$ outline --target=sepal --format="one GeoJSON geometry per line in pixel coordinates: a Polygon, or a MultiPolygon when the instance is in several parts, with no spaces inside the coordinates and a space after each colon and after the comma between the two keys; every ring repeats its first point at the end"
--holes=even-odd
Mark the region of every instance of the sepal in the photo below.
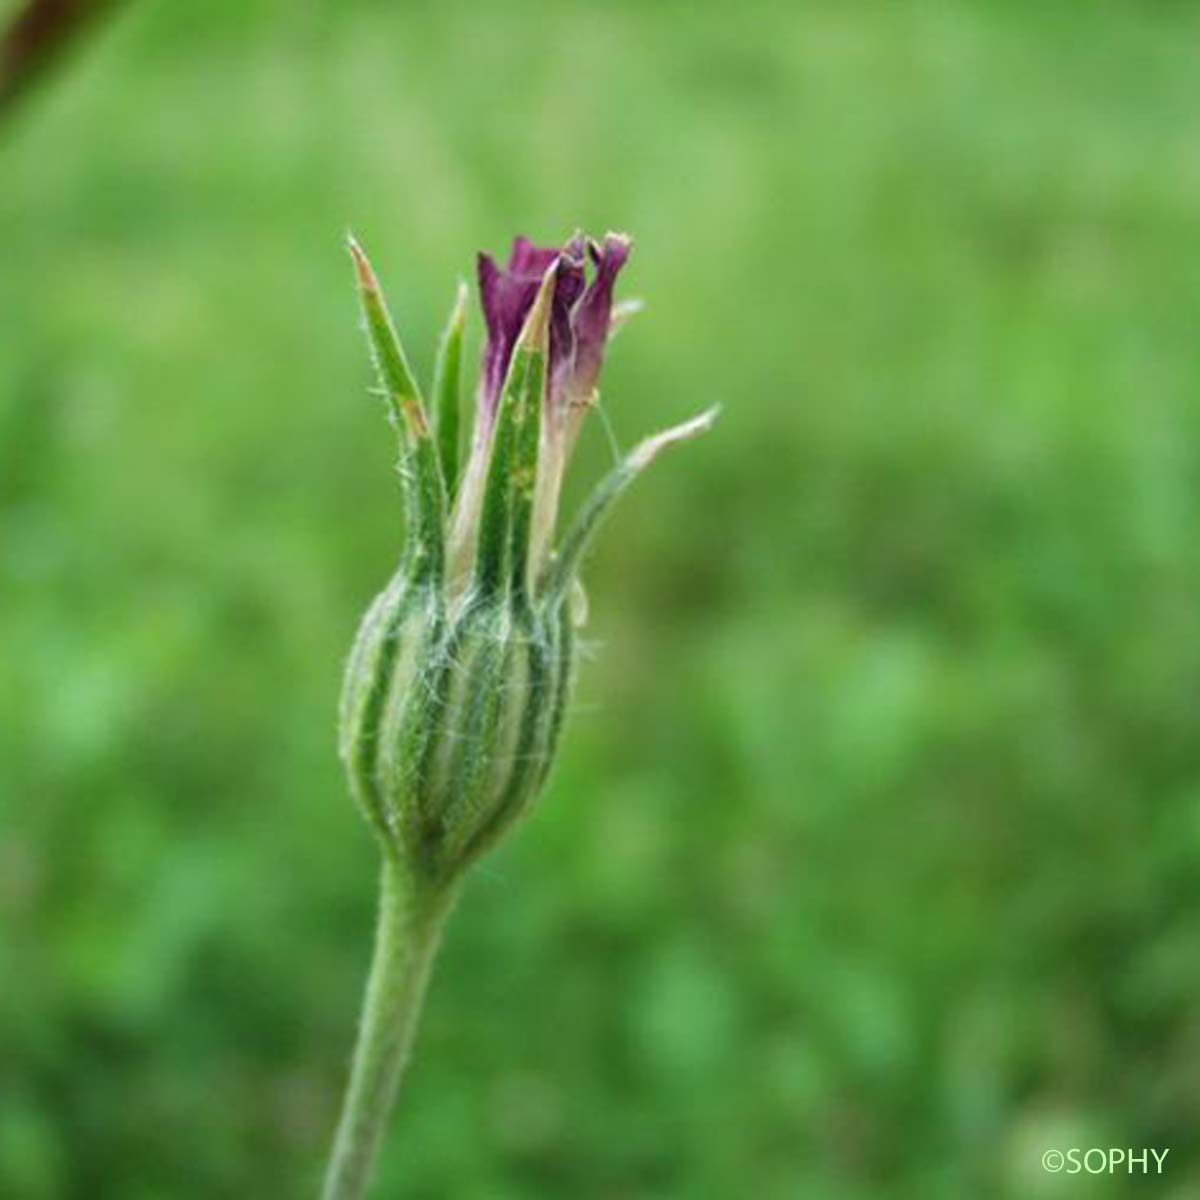
{"type": "Polygon", "coordinates": [[[619,497],[664,448],[711,430],[720,410],[715,406],[688,421],[646,438],[600,481],[583,504],[564,537],[558,554],[548,564],[539,587],[539,594],[552,604],[560,602],[575,577],[593,536],[619,497]]]}
{"type": "Polygon", "coordinates": [[[351,236],[347,242],[354,262],[367,333],[373,359],[388,408],[389,417],[398,433],[401,445],[400,473],[405,492],[408,525],[405,563],[408,574],[414,578],[440,576],[444,569],[446,525],[446,493],[437,451],[419,389],[398,336],[375,272],[358,242],[351,236]]]}
{"type": "Polygon", "coordinates": [[[459,282],[455,302],[440,340],[434,375],[433,392],[435,411],[434,422],[442,474],[449,504],[453,505],[458,484],[461,402],[462,347],[465,327],[468,295],[466,284],[459,282]]]}

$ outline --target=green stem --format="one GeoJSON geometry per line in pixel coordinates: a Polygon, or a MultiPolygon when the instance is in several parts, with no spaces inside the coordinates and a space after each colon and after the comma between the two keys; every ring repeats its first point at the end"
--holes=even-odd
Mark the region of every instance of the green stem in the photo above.
{"type": "Polygon", "coordinates": [[[322,1193],[324,1200],[360,1200],[366,1190],[403,1070],[408,1060],[433,961],[456,889],[416,885],[396,861],[385,856],[381,880],[380,904],[374,953],[365,995],[352,1071],[322,1193]]]}

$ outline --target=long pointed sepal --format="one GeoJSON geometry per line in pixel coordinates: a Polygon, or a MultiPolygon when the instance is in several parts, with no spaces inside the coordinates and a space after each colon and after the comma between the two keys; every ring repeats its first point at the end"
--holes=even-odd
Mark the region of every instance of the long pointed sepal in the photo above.
{"type": "Polygon", "coordinates": [[[476,552],[474,586],[477,592],[493,594],[503,589],[514,571],[524,572],[528,556],[529,517],[536,474],[538,411],[542,404],[548,350],[550,314],[557,273],[557,261],[547,269],[516,344],[502,391],[485,487],[476,552]]]}
{"type": "Polygon", "coordinates": [[[359,243],[351,235],[348,245],[355,269],[372,356],[393,424],[397,429],[401,444],[401,473],[404,486],[408,520],[407,567],[413,579],[439,578],[443,570],[445,551],[446,497],[440,462],[420,392],[399,339],[377,277],[359,243]]]}
{"type": "Polygon", "coordinates": [[[564,538],[557,556],[552,559],[545,572],[539,594],[554,603],[560,600],[575,577],[593,536],[621,494],[661,452],[669,446],[696,436],[709,430],[713,425],[719,412],[714,406],[688,421],[646,438],[615,467],[593,490],[574,519],[564,538]]]}
{"type": "Polygon", "coordinates": [[[465,283],[460,282],[453,307],[440,341],[435,367],[433,386],[434,422],[442,473],[449,503],[453,504],[458,483],[459,467],[462,349],[467,310],[468,291],[465,283]]]}

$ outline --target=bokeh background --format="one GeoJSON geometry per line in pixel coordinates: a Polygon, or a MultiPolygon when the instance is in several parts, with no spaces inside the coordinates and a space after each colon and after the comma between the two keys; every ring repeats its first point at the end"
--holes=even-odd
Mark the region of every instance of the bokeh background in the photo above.
{"type": "MultiPolygon", "coordinates": [[[[376,852],[344,789],[333,738],[340,668],[359,617],[401,545],[392,442],[370,384],[342,236],[352,226],[375,256],[414,360],[428,373],[437,330],[476,248],[618,227],[638,238],[624,293],[648,299],[606,371],[605,412],[620,446],[715,401],[725,406],[718,433],[671,454],[624,501],[590,563],[591,641],[559,767],[534,818],[474,875],[453,923],[375,1194],[395,1198],[1036,1198],[1200,1195],[1200,358],[1200,10],[1188,3],[414,3],[230,0],[191,5],[132,2],[0,127],[0,1197],[11,1200],[314,1196],[347,1065],[373,921],[376,852]],[[1088,1146],[1170,1149],[1162,1178],[1046,1175],[1043,1151],[1088,1146]]],[[[574,493],[613,457],[599,421],[585,436],[574,493]]]]}

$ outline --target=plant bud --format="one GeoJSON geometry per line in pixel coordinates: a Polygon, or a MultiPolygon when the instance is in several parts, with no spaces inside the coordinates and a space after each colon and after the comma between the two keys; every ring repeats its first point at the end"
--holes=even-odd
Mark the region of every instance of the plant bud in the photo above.
{"type": "Polygon", "coordinates": [[[451,882],[510,827],[545,783],[563,725],[576,657],[574,627],[579,566],[592,534],[619,494],[662,447],[710,427],[713,411],[642,443],[594,489],[558,546],[552,549],[562,477],[583,411],[595,401],[597,380],[612,327],[612,286],[629,252],[629,239],[610,234],[601,245],[576,236],[559,252],[517,238],[506,269],[480,255],[480,288],[488,332],[469,457],[458,479],[458,377],[465,313],[462,289],[442,340],[434,389],[436,404],[432,423],[396,334],[377,280],[362,250],[351,240],[366,327],[379,379],[401,445],[400,469],[407,511],[406,546],[398,571],[364,616],[347,668],[340,713],[340,750],[355,798],[386,852],[435,887],[451,882]],[[589,256],[596,272],[589,283],[585,266],[589,256]]]}

